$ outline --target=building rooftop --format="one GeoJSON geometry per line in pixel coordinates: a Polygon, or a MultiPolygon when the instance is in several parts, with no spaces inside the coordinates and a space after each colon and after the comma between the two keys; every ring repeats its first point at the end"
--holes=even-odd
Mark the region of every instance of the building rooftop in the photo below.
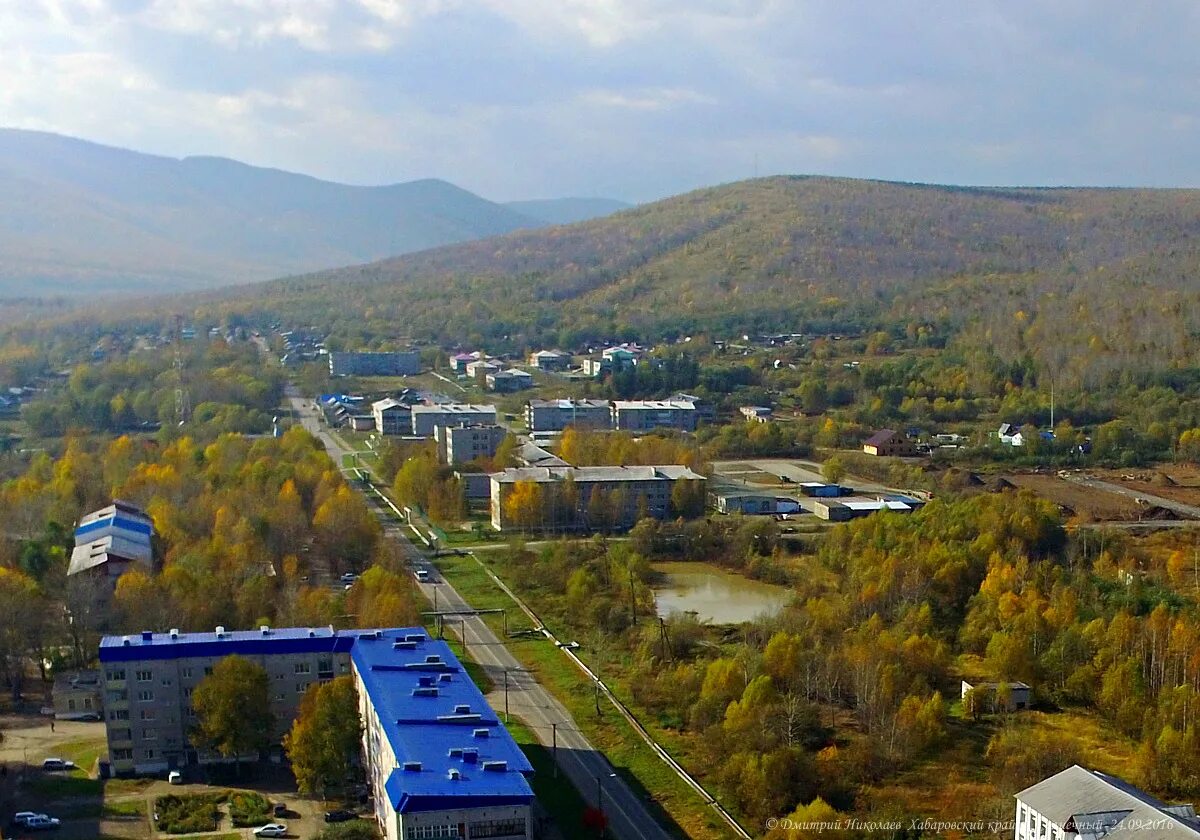
{"type": "Polygon", "coordinates": [[[109,559],[109,555],[117,558],[151,564],[153,560],[152,536],[154,531],[152,521],[141,509],[129,503],[118,500],[106,507],[82,516],[74,532],[75,542],[67,574],[72,575],[105,564],[109,559]]]}
{"type": "Polygon", "coordinates": [[[407,411],[410,407],[407,403],[395,398],[386,398],[372,403],[372,409],[375,411],[382,411],[394,408],[401,408],[407,411]]]}
{"type": "Polygon", "coordinates": [[[613,401],[613,407],[618,410],[695,410],[695,404],[689,401],[677,400],[635,400],[631,401],[613,401]]]}
{"type": "Polygon", "coordinates": [[[1169,806],[1115,777],[1075,765],[1016,794],[1018,800],[1064,829],[1094,840],[1128,840],[1153,836],[1157,840],[1193,840],[1200,837],[1200,824],[1197,820],[1193,806],[1169,806]]]}
{"type": "Polygon", "coordinates": [[[864,443],[864,445],[878,446],[888,443],[898,435],[894,430],[886,429],[882,429],[870,436],[864,443]]]}
{"type": "Polygon", "coordinates": [[[112,662],[142,660],[168,660],[189,657],[220,657],[232,654],[253,655],[330,651],[347,652],[356,638],[355,633],[336,631],[328,627],[300,628],[278,628],[262,627],[257,630],[226,630],[219,628],[213,632],[184,632],[154,633],[149,631],[123,636],[105,636],[100,643],[99,656],[101,662],[112,662]]]}
{"type": "Polygon", "coordinates": [[[580,399],[576,400],[562,398],[564,399],[532,399],[527,403],[534,408],[553,408],[563,410],[585,409],[589,408],[609,410],[610,404],[607,400],[580,399]]]}
{"type": "Polygon", "coordinates": [[[523,481],[546,482],[564,481],[569,477],[578,482],[642,481],[687,479],[692,480],[705,480],[703,476],[682,465],[658,465],[654,466],[534,467],[510,468],[501,472],[491,474],[491,478],[501,484],[523,481]]]}
{"type": "Polygon", "coordinates": [[[494,405],[471,404],[444,403],[435,405],[412,405],[412,413],[417,414],[440,413],[466,413],[493,414],[497,411],[494,405]]]}
{"type": "Polygon", "coordinates": [[[525,775],[534,772],[530,764],[445,642],[430,639],[422,628],[358,631],[350,654],[399,764],[384,786],[396,812],[404,813],[491,804],[519,804],[531,802],[533,794],[525,775]]]}

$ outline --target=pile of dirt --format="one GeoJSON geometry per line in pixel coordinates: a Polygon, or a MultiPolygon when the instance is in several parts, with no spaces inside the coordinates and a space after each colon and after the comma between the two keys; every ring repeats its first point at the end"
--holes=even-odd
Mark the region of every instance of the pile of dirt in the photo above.
{"type": "Polygon", "coordinates": [[[998,493],[1017,488],[1014,484],[1002,476],[994,476],[986,481],[984,485],[987,491],[993,493],[998,493]]]}
{"type": "Polygon", "coordinates": [[[1144,509],[1140,514],[1141,521],[1172,521],[1180,519],[1180,516],[1173,510],[1157,505],[1153,505],[1144,509]]]}

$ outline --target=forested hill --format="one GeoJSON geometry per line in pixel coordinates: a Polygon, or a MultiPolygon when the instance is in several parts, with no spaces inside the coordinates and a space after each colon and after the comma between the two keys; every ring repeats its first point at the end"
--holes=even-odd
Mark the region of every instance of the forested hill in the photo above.
{"type": "Polygon", "coordinates": [[[218,286],[367,261],[546,223],[442,181],[425,180],[379,187],[350,186],[213,157],[176,159],[143,154],[51,134],[0,129],[0,297],[79,292],[167,291],[218,286]]]}
{"type": "Polygon", "coordinates": [[[267,309],[297,322],[323,325],[351,341],[403,332],[421,340],[563,344],[620,336],[646,338],[711,329],[721,336],[759,329],[848,331],[930,324],[951,334],[969,330],[1007,355],[1035,347],[1040,352],[1087,350],[1092,359],[1110,356],[1121,363],[1178,357],[1195,351],[1197,286],[1193,279],[1200,264],[1200,190],[974,189],[812,177],[773,177],[705,189],[575,225],[530,231],[428,251],[378,263],[292,278],[225,295],[220,309],[267,309]]]}

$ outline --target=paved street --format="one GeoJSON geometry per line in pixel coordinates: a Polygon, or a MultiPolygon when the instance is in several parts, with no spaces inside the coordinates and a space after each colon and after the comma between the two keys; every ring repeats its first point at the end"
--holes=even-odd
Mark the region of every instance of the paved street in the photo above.
{"type": "MultiPolygon", "coordinates": [[[[469,653],[485,670],[500,692],[489,698],[502,716],[504,704],[503,684],[508,671],[509,707],[512,715],[524,722],[545,746],[552,746],[553,726],[557,724],[559,766],[588,803],[596,805],[598,793],[612,834],[621,840],[668,840],[671,835],[658,825],[642,800],[618,777],[606,758],[587,741],[565,708],[531,677],[480,617],[469,617],[447,625],[450,630],[462,630],[469,653]]],[[[333,459],[340,464],[342,456],[348,451],[333,437],[322,430],[313,407],[289,386],[288,399],[305,427],[320,439],[333,459]]],[[[447,582],[418,584],[424,595],[432,602],[436,588],[439,607],[448,610],[469,610],[469,605],[447,582]]],[[[384,530],[401,545],[411,564],[427,567],[427,563],[396,522],[384,530]]]]}

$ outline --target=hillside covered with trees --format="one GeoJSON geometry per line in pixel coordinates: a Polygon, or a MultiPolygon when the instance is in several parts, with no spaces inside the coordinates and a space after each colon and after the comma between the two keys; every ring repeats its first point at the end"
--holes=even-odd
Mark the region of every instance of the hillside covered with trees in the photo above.
{"type": "Polygon", "coordinates": [[[572,226],[521,232],[366,265],[287,279],[196,301],[208,315],[247,314],[327,327],[347,347],[403,328],[415,340],[497,347],[572,346],[619,337],[646,340],[707,332],[722,337],[757,331],[862,333],[879,329],[942,344],[959,334],[1014,358],[1032,349],[1047,363],[1080,378],[1097,377],[1119,368],[1185,363],[1195,355],[1196,293],[1186,280],[1200,260],[1200,192],[1185,190],[1044,189],[975,189],[808,177],[775,177],[706,189],[572,226]]]}

